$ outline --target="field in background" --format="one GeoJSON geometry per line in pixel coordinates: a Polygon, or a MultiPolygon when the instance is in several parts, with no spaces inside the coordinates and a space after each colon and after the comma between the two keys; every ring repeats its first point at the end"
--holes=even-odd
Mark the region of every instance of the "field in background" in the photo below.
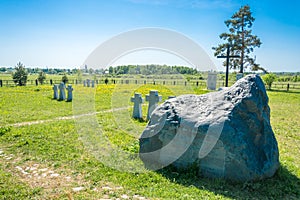
{"type": "MultiPolygon", "coordinates": [[[[82,114],[94,111],[98,122],[101,126],[104,134],[112,144],[126,152],[138,153],[138,137],[147,123],[131,119],[132,105],[130,98],[135,91],[142,93],[143,97],[152,89],[157,89],[165,101],[170,95],[178,95],[192,92],[198,94],[210,92],[199,86],[179,84],[174,85],[128,84],[121,84],[98,85],[91,99],[86,97],[94,89],[84,87],[80,85],[74,85],[74,97],[81,98],[83,103],[95,102],[94,110],[76,110],[75,103],[52,100],[53,91],[51,85],[18,87],[0,87],[0,194],[3,199],[97,199],[101,198],[160,199],[233,199],[241,198],[250,199],[300,199],[300,144],[300,90],[294,90],[289,92],[272,90],[268,92],[271,110],[271,123],[279,145],[281,167],[273,178],[256,182],[234,183],[216,179],[208,179],[197,176],[194,171],[190,170],[180,173],[171,168],[167,168],[156,172],[134,173],[120,171],[110,168],[99,161],[83,143],[75,123],[76,119],[72,118],[73,113],[82,114]],[[23,122],[39,122],[37,123],[27,123],[23,122]],[[119,110],[110,111],[119,108],[119,110]]],[[[146,113],[147,105],[146,102],[143,106],[144,116],[146,113]]],[[[81,115],[85,119],[89,120],[90,115],[81,115]]]]}
{"type": "MultiPolygon", "coordinates": [[[[83,85],[83,80],[89,79],[94,80],[99,84],[104,84],[107,77],[108,81],[108,84],[134,84],[169,85],[187,85],[196,86],[202,88],[206,88],[207,73],[204,73],[199,76],[193,75],[183,75],[179,74],[165,75],[147,75],[121,75],[113,77],[101,75],[84,75],[79,77],[76,75],[67,75],[69,80],[68,84],[79,84],[83,85]]],[[[272,89],[285,91],[289,90],[294,91],[300,90],[300,82],[286,81],[288,82],[274,82],[272,85],[272,89]]],[[[11,74],[0,74],[0,78],[3,82],[3,87],[8,87],[15,86],[15,83],[13,82],[11,74]]],[[[59,84],[61,81],[63,75],[57,75],[47,74],[46,79],[44,85],[50,85],[50,78],[54,84],[59,84]]],[[[27,86],[35,86],[38,74],[28,75],[27,86]]],[[[218,74],[217,88],[224,87],[225,83],[225,74],[218,74]]],[[[229,76],[229,86],[233,85],[236,82],[235,73],[231,73],[229,76]]],[[[280,76],[278,80],[284,79],[285,76],[280,76]]]]}

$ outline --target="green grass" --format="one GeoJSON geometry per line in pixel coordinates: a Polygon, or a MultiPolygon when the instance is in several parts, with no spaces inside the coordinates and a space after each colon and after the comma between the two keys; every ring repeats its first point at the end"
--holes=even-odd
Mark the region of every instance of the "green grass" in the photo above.
{"type": "MultiPolygon", "coordinates": [[[[271,114],[271,123],[279,144],[281,167],[274,177],[266,180],[256,182],[234,183],[216,179],[209,179],[199,176],[191,169],[181,173],[169,167],[156,172],[148,171],[144,173],[132,173],[111,168],[99,161],[92,151],[97,152],[97,148],[93,149],[86,145],[83,140],[84,134],[79,132],[78,119],[55,121],[18,127],[3,128],[13,123],[26,121],[50,119],[60,116],[72,115],[75,109],[77,114],[95,111],[99,112],[94,116],[103,135],[107,137],[112,146],[128,153],[138,153],[138,147],[137,138],[147,123],[131,119],[132,104],[129,99],[136,91],[146,95],[150,89],[158,89],[164,100],[170,95],[178,95],[193,92],[200,94],[208,91],[183,86],[133,85],[99,85],[96,90],[79,86],[74,88],[74,96],[80,100],[72,103],[52,101],[52,90],[50,86],[41,86],[37,92],[35,87],[22,87],[0,88],[1,109],[0,148],[7,155],[13,154],[12,160],[8,160],[2,155],[0,159],[0,199],[66,199],[70,198],[79,199],[119,198],[124,194],[132,198],[137,195],[152,199],[287,199],[300,199],[300,161],[299,156],[300,150],[299,146],[300,134],[300,94],[295,92],[288,92],[269,91],[271,114]],[[33,163],[37,163],[63,175],[72,177],[75,181],[71,181],[67,185],[57,186],[54,179],[49,178],[50,187],[38,186],[32,186],[33,178],[24,178],[15,170],[16,166],[27,166],[33,163]],[[78,192],[72,192],[72,187],[84,186],[85,190],[78,192]],[[114,188],[122,185],[122,189],[114,189],[107,191],[101,188],[107,185],[114,188]],[[112,108],[125,107],[124,109],[113,112],[104,112],[112,108]]],[[[87,123],[93,118],[89,116],[80,118],[87,123]]],[[[144,103],[143,110],[145,116],[147,107],[144,103]]],[[[91,127],[91,134],[98,132],[91,127]]],[[[122,163],[122,159],[115,161],[122,163]]]]}
{"type": "Polygon", "coordinates": [[[0,163],[0,199],[28,199],[32,198],[37,197],[40,195],[40,188],[31,188],[26,184],[22,182],[15,177],[10,173],[7,172],[3,170],[4,166],[0,163]]]}
{"type": "Polygon", "coordinates": [[[40,120],[53,119],[54,117],[72,115],[72,104],[60,101],[52,100],[53,96],[53,91],[51,86],[27,86],[25,87],[6,87],[0,88],[0,108],[1,112],[0,119],[0,126],[21,122],[27,121],[40,120]]]}

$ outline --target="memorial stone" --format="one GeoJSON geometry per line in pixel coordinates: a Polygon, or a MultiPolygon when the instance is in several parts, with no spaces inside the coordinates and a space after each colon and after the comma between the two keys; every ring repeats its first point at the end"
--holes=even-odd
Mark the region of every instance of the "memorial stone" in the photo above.
{"type": "Polygon", "coordinates": [[[68,92],[67,101],[70,102],[72,101],[72,95],[73,97],[72,92],[73,90],[72,85],[68,85],[67,90],[68,92]]]}
{"type": "Polygon", "coordinates": [[[158,105],[156,104],[162,100],[162,96],[157,93],[159,92],[155,90],[151,90],[149,94],[150,95],[146,95],[146,101],[150,102],[149,103],[148,107],[147,120],[149,120],[152,113],[157,106],[158,105]]]}
{"type": "Polygon", "coordinates": [[[139,93],[135,93],[133,98],[132,96],[131,98],[131,102],[134,102],[133,114],[133,118],[140,119],[142,119],[142,108],[141,106],[144,101],[144,99],[143,99],[141,94],[139,93]]]}
{"type": "Polygon", "coordinates": [[[60,101],[65,100],[66,96],[65,95],[65,86],[64,82],[61,82],[59,86],[59,99],[60,101]]]}
{"type": "Polygon", "coordinates": [[[195,166],[194,170],[198,173],[206,177],[213,178],[224,178],[230,180],[243,182],[260,180],[267,178],[272,177],[280,166],[278,146],[270,121],[270,108],[268,104],[268,97],[264,84],[259,75],[249,75],[237,81],[232,87],[223,90],[202,95],[187,94],[165,101],[162,105],[158,106],[152,114],[151,119],[140,138],[140,157],[147,168],[155,170],[171,165],[176,168],[181,169],[186,169],[191,166],[195,166]]]}
{"type": "Polygon", "coordinates": [[[58,99],[59,95],[58,97],[58,84],[54,84],[53,89],[54,92],[53,99],[58,99]]]}
{"type": "Polygon", "coordinates": [[[208,74],[207,83],[207,89],[210,90],[216,90],[217,77],[217,73],[213,72],[209,72],[208,74]]]}
{"type": "Polygon", "coordinates": [[[87,79],[87,87],[90,87],[91,83],[90,79],[87,79]]]}

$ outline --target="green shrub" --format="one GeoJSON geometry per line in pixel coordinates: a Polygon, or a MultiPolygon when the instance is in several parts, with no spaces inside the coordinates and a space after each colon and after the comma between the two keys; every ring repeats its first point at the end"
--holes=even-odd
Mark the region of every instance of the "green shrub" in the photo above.
{"type": "Polygon", "coordinates": [[[271,87],[273,83],[277,78],[278,77],[274,74],[270,73],[271,74],[266,74],[262,76],[262,78],[264,82],[268,87],[268,89],[271,89],[271,87]]]}

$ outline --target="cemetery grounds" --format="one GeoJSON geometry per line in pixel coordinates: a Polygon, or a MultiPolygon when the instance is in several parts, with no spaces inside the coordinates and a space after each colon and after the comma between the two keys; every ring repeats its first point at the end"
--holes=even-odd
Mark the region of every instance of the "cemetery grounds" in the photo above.
{"type": "MultiPolygon", "coordinates": [[[[111,199],[241,199],[300,199],[300,90],[284,91],[276,90],[268,91],[269,103],[271,110],[271,124],[279,145],[281,167],[273,178],[255,182],[237,183],[216,179],[209,179],[198,176],[192,167],[184,172],[176,170],[170,167],[154,172],[150,171],[143,173],[120,171],[109,167],[98,160],[84,145],[76,124],[76,119],[83,118],[88,120],[92,115],[96,117],[104,135],[108,138],[111,144],[127,152],[138,153],[138,138],[146,125],[145,120],[134,120],[130,118],[133,105],[130,100],[135,91],[142,93],[144,98],[152,88],[158,90],[164,101],[170,96],[190,93],[201,94],[209,92],[203,88],[194,86],[174,85],[165,86],[161,85],[109,84],[99,84],[96,89],[73,84],[74,90],[74,98],[81,98],[84,103],[94,102],[94,110],[76,109],[76,103],[53,100],[53,93],[52,86],[46,85],[19,87],[0,87],[0,199],[98,199],[102,198],[111,199]],[[85,97],[92,91],[96,94],[90,98],[85,97]]],[[[143,116],[147,114],[147,101],[143,105],[143,116]]]]}

